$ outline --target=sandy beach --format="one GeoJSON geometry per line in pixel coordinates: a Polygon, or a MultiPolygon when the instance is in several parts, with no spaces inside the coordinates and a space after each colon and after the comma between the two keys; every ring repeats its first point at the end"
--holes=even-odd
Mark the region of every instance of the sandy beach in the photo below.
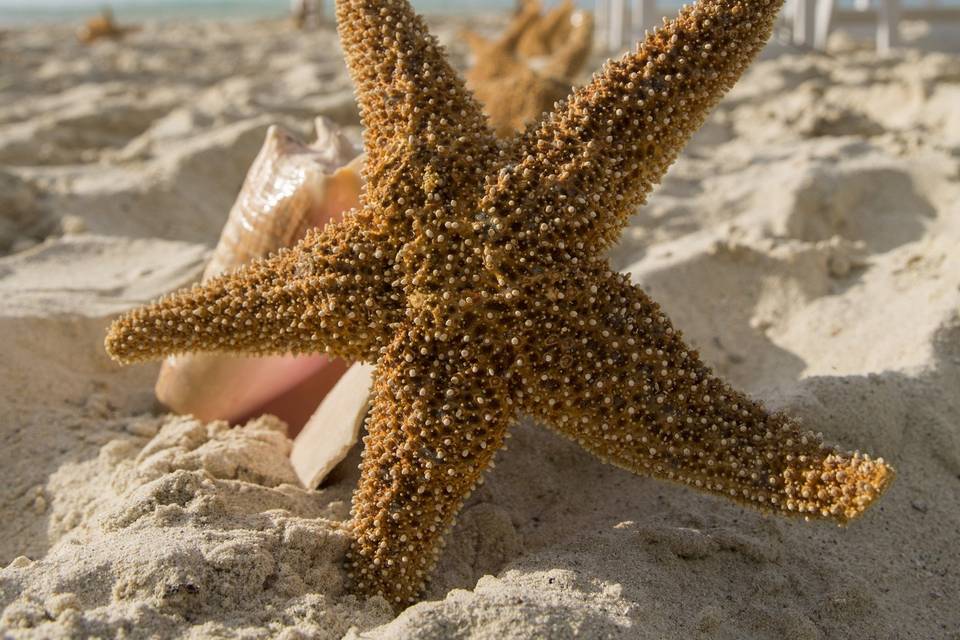
{"type": "MultiPolygon", "coordinates": [[[[906,47],[883,59],[850,34],[836,33],[826,54],[773,42],[711,116],[646,206],[638,210],[610,255],[612,263],[657,300],[715,371],[771,406],[791,412],[832,442],[881,455],[897,469],[897,481],[877,505],[847,527],[771,517],[604,464],[530,420],[523,421],[459,516],[424,600],[397,616],[384,599],[350,595],[342,565],[359,454],[357,446],[317,491],[302,487],[290,463],[286,424],[268,415],[236,428],[166,413],[153,396],[159,363],[120,368],[102,350],[105,328],[119,313],[199,279],[246,173],[272,123],[309,139],[316,115],[333,119],[359,146],[362,129],[334,28],[299,33],[284,22],[150,23],[121,41],[79,45],[69,25],[0,31],[0,611],[3,638],[678,638],[960,638],[960,253],[960,54],[930,50],[951,40],[925,24],[906,25],[906,47]]],[[[447,18],[430,24],[461,70],[469,55],[458,33],[466,21],[447,18]]],[[[495,17],[469,20],[470,27],[494,34],[504,23],[495,17]]],[[[595,55],[582,81],[603,62],[595,55]]]]}

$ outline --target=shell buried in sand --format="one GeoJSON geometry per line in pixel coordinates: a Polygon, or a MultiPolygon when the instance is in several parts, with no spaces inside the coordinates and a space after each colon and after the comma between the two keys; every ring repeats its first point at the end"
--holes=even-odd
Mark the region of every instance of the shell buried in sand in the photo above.
{"type": "MultiPolygon", "coordinates": [[[[359,204],[362,157],[336,125],[325,118],[316,119],[317,141],[306,145],[276,125],[269,128],[264,143],[248,173],[203,276],[204,281],[296,243],[310,228],[325,225],[359,204]]],[[[173,355],[164,361],[155,389],[158,399],[174,412],[191,414],[203,420],[223,419],[235,423],[262,413],[274,413],[289,423],[291,434],[296,434],[347,369],[346,363],[323,355],[254,357],[219,353],[173,355]]],[[[316,483],[343,457],[356,438],[357,411],[364,411],[368,393],[356,385],[339,387],[333,402],[347,411],[349,406],[363,407],[347,413],[318,411],[330,425],[330,436],[345,438],[321,445],[317,415],[310,420],[310,442],[317,447],[317,460],[309,461],[301,454],[298,469],[310,467],[309,480],[316,483]],[[343,430],[331,423],[343,418],[343,430]],[[359,394],[352,403],[345,397],[351,393],[359,394]],[[324,459],[327,452],[340,452],[324,459]]]]}
{"type": "Polygon", "coordinates": [[[359,437],[360,430],[369,409],[374,366],[358,363],[351,366],[326,396],[295,439],[290,457],[292,465],[303,485],[309,489],[316,488],[340,461],[344,459],[359,437]]]}

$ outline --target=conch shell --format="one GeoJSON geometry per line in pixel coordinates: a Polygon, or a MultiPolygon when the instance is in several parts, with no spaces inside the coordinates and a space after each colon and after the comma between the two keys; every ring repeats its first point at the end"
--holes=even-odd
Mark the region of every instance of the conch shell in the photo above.
{"type": "MultiPolygon", "coordinates": [[[[322,118],[316,120],[317,141],[307,146],[275,125],[268,130],[263,147],[250,168],[203,277],[207,279],[296,243],[312,227],[325,225],[360,203],[362,157],[332,121],[322,118]]],[[[173,411],[192,414],[203,420],[223,419],[233,422],[268,411],[287,421],[294,433],[300,428],[348,367],[343,362],[322,355],[253,357],[225,354],[189,354],[170,357],[164,362],[155,388],[158,399],[173,411]]]]}
{"type": "Polygon", "coordinates": [[[362,157],[334,123],[325,117],[316,119],[316,141],[307,146],[276,125],[268,129],[265,142],[250,168],[222,232],[217,246],[203,276],[204,280],[235,269],[258,257],[265,257],[281,248],[293,246],[311,227],[322,226],[358,205],[361,186],[362,157]]]}
{"type": "Polygon", "coordinates": [[[568,95],[575,76],[583,68],[592,47],[593,19],[590,13],[574,9],[572,0],[566,0],[544,16],[541,12],[541,4],[536,0],[524,3],[503,34],[493,42],[469,30],[462,33],[472,53],[474,64],[466,75],[468,85],[482,104],[496,133],[501,136],[509,136],[537,119],[557,101],[568,95]]]}

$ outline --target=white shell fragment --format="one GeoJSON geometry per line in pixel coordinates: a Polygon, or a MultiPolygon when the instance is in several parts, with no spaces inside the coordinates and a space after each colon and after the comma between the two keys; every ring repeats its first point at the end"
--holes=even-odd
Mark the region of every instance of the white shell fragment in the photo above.
{"type": "Polygon", "coordinates": [[[358,439],[360,430],[370,405],[370,396],[374,366],[359,363],[351,366],[327,395],[294,441],[291,456],[292,465],[303,485],[309,489],[316,488],[337,464],[344,459],[358,439]]]}

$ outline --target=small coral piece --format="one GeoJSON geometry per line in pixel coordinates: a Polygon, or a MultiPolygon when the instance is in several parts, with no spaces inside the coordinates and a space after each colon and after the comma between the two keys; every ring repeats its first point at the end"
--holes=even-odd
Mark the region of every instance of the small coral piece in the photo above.
{"type": "Polygon", "coordinates": [[[339,0],[337,7],[341,40],[356,85],[365,131],[367,187],[359,210],[307,237],[295,248],[127,314],[112,325],[105,346],[116,359],[128,362],[196,349],[268,353],[328,351],[351,359],[377,363],[360,483],[354,496],[349,574],[358,593],[384,596],[399,607],[414,601],[422,591],[455,516],[499,448],[518,413],[529,413],[603,458],[634,472],[674,481],[763,510],[845,522],[863,512],[889,485],[894,471],[881,460],[832,448],[784,414],[772,413],[714,376],[653,301],[607,264],[604,254],[633,210],[660,179],[688,139],[768,40],[780,0],[702,0],[649,37],[637,51],[611,63],[538,125],[510,141],[496,140],[480,109],[406,0],[339,0]]]}

